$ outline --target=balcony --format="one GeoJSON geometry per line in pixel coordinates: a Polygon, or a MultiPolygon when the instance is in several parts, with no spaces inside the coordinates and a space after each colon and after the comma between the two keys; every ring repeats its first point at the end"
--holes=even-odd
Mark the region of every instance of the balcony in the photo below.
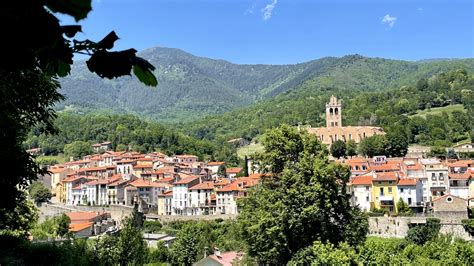
{"type": "Polygon", "coordinates": [[[379,201],[393,201],[394,197],[391,195],[380,195],[379,197],[379,201]]]}

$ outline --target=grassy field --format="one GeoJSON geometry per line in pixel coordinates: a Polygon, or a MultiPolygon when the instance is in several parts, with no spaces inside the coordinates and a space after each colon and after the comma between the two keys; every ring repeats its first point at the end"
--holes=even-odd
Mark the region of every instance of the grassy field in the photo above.
{"type": "Polygon", "coordinates": [[[262,152],[264,149],[264,147],[259,143],[251,143],[250,145],[244,146],[237,149],[237,153],[240,158],[244,158],[245,156],[249,156],[254,154],[258,152],[262,152]]]}
{"type": "Polygon", "coordinates": [[[55,156],[39,156],[38,155],[37,160],[55,160],[59,163],[63,163],[67,161],[67,158],[62,155],[59,155],[55,156]]]}
{"type": "Polygon", "coordinates": [[[453,112],[454,111],[465,111],[465,110],[462,104],[457,104],[453,105],[449,105],[444,107],[433,108],[425,110],[419,111],[415,114],[409,117],[418,116],[427,117],[425,116],[429,114],[432,115],[438,115],[442,113],[442,112],[446,112],[449,114],[453,112]]]}

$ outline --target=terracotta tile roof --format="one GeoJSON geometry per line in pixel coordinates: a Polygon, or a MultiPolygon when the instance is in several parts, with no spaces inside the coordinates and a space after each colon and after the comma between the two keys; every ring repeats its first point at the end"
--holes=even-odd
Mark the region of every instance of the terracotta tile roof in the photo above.
{"type": "Polygon", "coordinates": [[[159,194],[158,193],[158,197],[169,197],[173,195],[173,191],[171,190],[167,190],[169,191],[165,191],[159,194]]]}
{"type": "Polygon", "coordinates": [[[153,165],[151,164],[137,164],[132,167],[134,168],[153,168],[153,165]]]}
{"type": "Polygon", "coordinates": [[[225,162],[208,162],[207,165],[210,166],[219,166],[225,164],[225,162]]]}
{"type": "Polygon", "coordinates": [[[182,155],[177,155],[174,157],[181,158],[196,158],[199,156],[191,155],[184,154],[182,155]]]}
{"type": "Polygon", "coordinates": [[[59,173],[61,173],[69,169],[70,168],[60,167],[53,167],[48,170],[54,174],[59,173]]]}
{"type": "Polygon", "coordinates": [[[413,178],[401,178],[400,180],[399,178],[398,185],[405,186],[416,186],[418,180],[413,178]]]}
{"type": "Polygon", "coordinates": [[[241,172],[242,170],[242,168],[235,167],[237,168],[227,168],[226,171],[227,174],[237,174],[241,172]]]}
{"type": "Polygon", "coordinates": [[[366,174],[368,175],[364,175],[356,176],[352,179],[351,184],[354,185],[371,185],[372,183],[373,175],[371,174],[366,174]]]}
{"type": "Polygon", "coordinates": [[[364,158],[351,158],[353,159],[349,159],[345,161],[348,164],[355,163],[359,164],[362,163],[368,163],[368,159],[364,158]]]}
{"type": "Polygon", "coordinates": [[[399,173],[397,172],[378,172],[376,173],[375,174],[375,179],[374,177],[373,181],[395,181],[398,179],[399,173]]]}
{"type": "Polygon", "coordinates": [[[190,190],[195,190],[202,189],[206,190],[206,189],[210,190],[214,189],[214,182],[210,181],[208,182],[204,182],[196,185],[190,188],[190,190]]]}
{"type": "Polygon", "coordinates": [[[218,192],[222,192],[239,191],[243,191],[258,184],[259,180],[248,178],[247,178],[243,177],[245,178],[240,178],[236,180],[230,184],[226,186],[216,190],[218,192]]]}
{"type": "Polygon", "coordinates": [[[470,178],[471,174],[468,172],[464,173],[450,173],[448,174],[449,178],[449,179],[458,180],[468,180],[470,178]]]}
{"type": "Polygon", "coordinates": [[[473,165],[474,163],[474,161],[472,160],[461,160],[448,164],[449,167],[468,167],[473,165]]]}
{"type": "Polygon", "coordinates": [[[399,171],[400,169],[400,165],[397,163],[386,163],[388,164],[375,165],[371,165],[369,166],[369,170],[377,172],[390,171],[399,171]]]}
{"type": "Polygon", "coordinates": [[[82,189],[81,184],[79,184],[75,186],[71,189],[74,190],[78,190],[82,189]]]}
{"type": "Polygon", "coordinates": [[[70,224],[69,229],[69,231],[74,233],[79,232],[86,229],[90,228],[93,224],[93,222],[84,222],[86,223],[82,223],[70,224]]]}
{"type": "Polygon", "coordinates": [[[137,187],[161,187],[163,188],[167,186],[163,183],[158,182],[154,182],[147,180],[145,180],[141,178],[140,178],[133,181],[128,185],[131,185],[137,187]]]}
{"type": "Polygon", "coordinates": [[[169,183],[173,182],[175,178],[173,177],[168,177],[160,179],[159,178],[158,182],[165,183],[169,183]]]}
{"type": "Polygon", "coordinates": [[[81,179],[85,179],[87,177],[81,176],[71,175],[73,176],[68,176],[68,177],[62,180],[62,182],[73,182],[81,179]]]}
{"type": "Polygon", "coordinates": [[[81,222],[88,221],[92,221],[99,216],[103,215],[102,214],[97,212],[70,212],[65,214],[71,219],[71,224],[81,222]]]}
{"type": "Polygon", "coordinates": [[[183,179],[181,179],[180,181],[173,183],[176,184],[187,184],[192,182],[200,178],[197,176],[190,176],[188,177],[187,177],[183,179]]]}

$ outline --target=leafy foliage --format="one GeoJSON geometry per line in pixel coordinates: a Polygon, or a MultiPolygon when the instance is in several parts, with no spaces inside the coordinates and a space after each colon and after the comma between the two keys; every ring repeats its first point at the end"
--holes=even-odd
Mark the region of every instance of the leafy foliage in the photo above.
{"type": "Polygon", "coordinates": [[[332,156],[336,158],[340,158],[346,156],[346,144],[344,141],[340,140],[336,140],[330,147],[330,151],[332,156]]]}
{"type": "Polygon", "coordinates": [[[354,208],[350,206],[345,186],[350,174],[348,169],[342,165],[328,162],[326,149],[319,143],[315,137],[306,133],[299,133],[297,129],[285,125],[268,132],[264,137],[262,142],[265,148],[265,152],[257,157],[261,168],[270,173],[271,176],[263,180],[262,184],[250,192],[248,196],[239,202],[240,212],[237,219],[241,229],[242,237],[247,245],[249,255],[256,258],[261,263],[283,263],[289,261],[298,251],[311,245],[316,239],[336,245],[346,240],[352,245],[356,245],[364,240],[368,229],[367,224],[367,218],[354,208]]]}
{"type": "Polygon", "coordinates": [[[45,202],[49,201],[52,196],[52,195],[48,188],[45,187],[43,183],[39,182],[35,182],[29,186],[29,194],[32,199],[37,203],[45,202]]]}
{"type": "Polygon", "coordinates": [[[83,141],[75,141],[73,142],[65,145],[63,150],[66,157],[72,157],[76,159],[79,159],[86,155],[89,155],[93,153],[92,145],[90,143],[83,141]]]}
{"type": "Polygon", "coordinates": [[[35,225],[31,232],[32,235],[35,240],[41,240],[54,239],[58,237],[63,237],[68,235],[69,231],[69,227],[71,220],[67,215],[63,214],[61,215],[52,217],[47,219],[41,223],[35,225]]]}
{"type": "Polygon", "coordinates": [[[44,169],[40,168],[29,154],[23,149],[22,145],[30,128],[37,125],[43,133],[54,133],[52,122],[56,116],[52,107],[55,103],[65,98],[58,92],[59,87],[58,78],[66,76],[70,73],[74,53],[84,53],[91,56],[90,68],[101,76],[113,77],[131,73],[131,66],[139,67],[147,75],[138,75],[148,85],[156,85],[153,74],[150,74],[154,67],[144,60],[137,58],[134,52],[109,52],[117,38],[115,34],[109,35],[98,43],[88,40],[80,41],[74,39],[75,34],[81,31],[81,25],[62,26],[54,13],[60,13],[74,17],[77,22],[86,17],[91,10],[91,0],[42,0],[36,1],[25,0],[9,2],[1,11],[0,25],[10,25],[4,28],[3,35],[8,41],[3,42],[2,49],[6,52],[0,63],[0,121],[2,149],[0,153],[0,167],[5,170],[0,181],[0,186],[2,190],[0,194],[0,230],[6,229],[5,222],[21,201],[25,199],[21,191],[27,188],[29,181],[36,179],[37,175],[46,173],[44,169]],[[111,64],[110,54],[117,55],[113,59],[119,58],[126,66],[130,65],[130,70],[126,73],[121,69],[122,65],[111,64]],[[105,55],[98,59],[96,54],[105,55]],[[107,65],[106,69],[97,66],[107,65]]]}
{"type": "Polygon", "coordinates": [[[54,126],[58,129],[58,133],[54,136],[42,134],[36,127],[31,131],[24,145],[30,147],[41,147],[43,152],[48,155],[54,155],[64,152],[66,156],[71,156],[78,159],[84,155],[92,153],[92,149],[91,144],[106,141],[111,141],[113,150],[126,150],[130,146],[132,150],[143,152],[161,151],[170,155],[175,154],[194,154],[198,156],[202,159],[213,159],[225,161],[237,164],[238,160],[234,148],[226,142],[199,140],[185,135],[170,127],[153,122],[144,121],[133,115],[107,115],[99,114],[77,115],[66,113],[60,113],[55,121],[54,126]]]}
{"type": "Polygon", "coordinates": [[[423,224],[409,225],[410,228],[407,233],[406,239],[416,244],[422,245],[438,236],[439,231],[441,227],[440,222],[440,220],[435,218],[427,218],[426,224],[423,224]]]}
{"type": "Polygon", "coordinates": [[[409,216],[413,215],[413,211],[409,208],[408,204],[404,202],[402,198],[400,198],[396,205],[397,209],[398,215],[403,216],[409,216]]]}

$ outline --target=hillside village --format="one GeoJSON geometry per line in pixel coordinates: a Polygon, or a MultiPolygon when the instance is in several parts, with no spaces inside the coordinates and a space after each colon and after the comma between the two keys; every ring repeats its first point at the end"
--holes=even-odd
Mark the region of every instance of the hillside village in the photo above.
{"type": "Polygon", "coordinates": [[[246,195],[247,189],[257,184],[261,175],[256,173],[249,176],[236,178],[237,174],[242,173],[242,168],[225,168],[225,162],[199,162],[197,156],[191,155],[182,155],[168,156],[158,153],[141,154],[137,152],[122,152],[106,151],[105,153],[86,156],[80,160],[72,161],[50,167],[51,176],[43,178],[53,193],[54,197],[53,201],[66,205],[118,205],[133,206],[134,202],[138,202],[141,208],[146,212],[162,215],[192,215],[215,214],[237,214],[236,199],[246,195]],[[225,169],[225,173],[219,173],[219,169],[225,169]]]}
{"type": "MultiPolygon", "coordinates": [[[[51,176],[42,178],[53,193],[55,202],[67,205],[87,205],[96,206],[119,205],[132,206],[136,200],[145,212],[161,215],[191,215],[238,214],[236,200],[241,197],[245,197],[248,189],[258,184],[262,175],[254,172],[248,176],[242,176],[242,168],[225,168],[226,162],[200,162],[195,155],[181,155],[169,156],[159,153],[141,154],[137,152],[121,152],[107,151],[102,154],[86,156],[80,160],[72,161],[50,167],[51,176]],[[225,169],[225,174],[219,174],[219,169],[225,169]]],[[[384,156],[377,156],[373,158],[351,158],[338,161],[351,169],[351,178],[346,187],[351,196],[351,202],[367,212],[379,209],[384,209],[391,213],[397,213],[397,202],[403,200],[416,213],[430,212],[433,200],[449,195],[463,199],[467,206],[474,206],[474,160],[441,160],[434,158],[407,157],[401,158],[388,158],[384,156]]]]}

